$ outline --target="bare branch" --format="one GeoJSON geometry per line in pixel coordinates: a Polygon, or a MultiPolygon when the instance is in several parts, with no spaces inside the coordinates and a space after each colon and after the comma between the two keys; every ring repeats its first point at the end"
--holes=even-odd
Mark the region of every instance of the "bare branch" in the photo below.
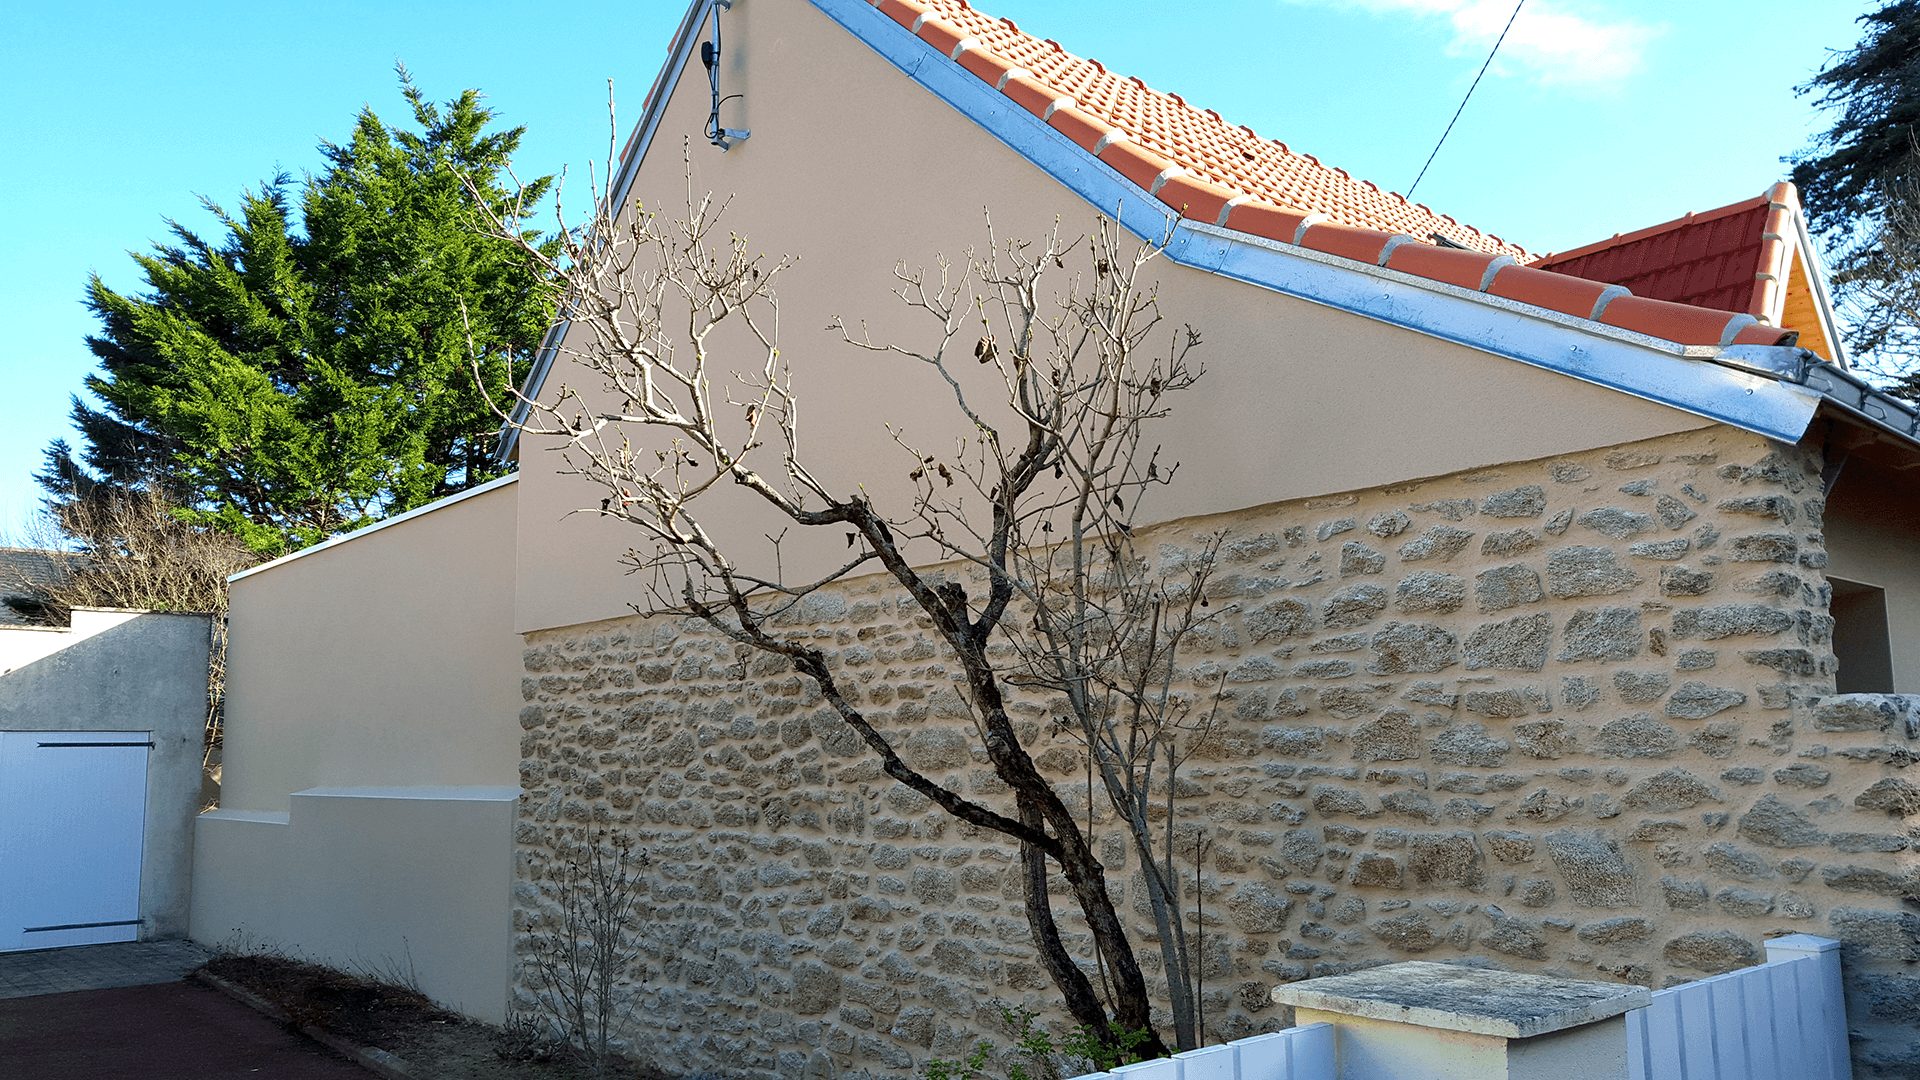
{"type": "Polygon", "coordinates": [[[1093,845],[1093,835],[1041,769],[1008,712],[1011,697],[1041,694],[1058,704],[1059,733],[1078,740],[1146,867],[1182,1045],[1192,1045],[1192,967],[1183,938],[1170,843],[1148,832],[1150,798],[1209,735],[1178,665],[1181,647],[1210,620],[1206,589],[1218,536],[1179,574],[1157,573],[1132,547],[1143,497],[1175,476],[1145,432],[1202,373],[1189,357],[1201,339],[1191,328],[1168,330],[1146,273],[1159,245],[1133,243],[1109,220],[1084,237],[1063,238],[1058,225],[1036,242],[1000,239],[986,220],[987,243],[927,268],[896,267],[896,298],[927,328],[919,348],[874,339],[865,324],[835,317],[827,328],[853,349],[929,370],[952,399],[960,435],[945,449],[889,426],[913,495],[901,505],[877,507],[864,485],[842,490],[822,480],[802,446],[801,395],[780,347],[778,281],[794,261],[760,255],[720,226],[727,201],[695,191],[688,162],[685,217],[672,222],[615,203],[603,180],[584,228],[560,220],[561,256],[538,263],[556,274],[561,334],[551,387],[537,400],[516,396],[519,430],[547,441],[560,473],[588,480],[599,499],[579,512],[623,521],[642,538],[624,561],[643,586],[642,614],[692,618],[750,653],[776,657],[809,680],[889,775],[967,825],[1003,835],[1021,847],[1033,939],[1076,1019],[1097,1034],[1153,1029],[1145,982],[1093,845]],[[803,600],[856,574],[884,572],[925,618],[946,656],[984,757],[1008,794],[975,798],[913,764],[838,675],[835,659],[803,617],[803,600]],[[787,534],[715,535],[701,501],[722,487],[740,490],[789,527],[846,535],[847,554],[824,572],[791,582],[779,549],[787,534]],[[1111,1000],[1105,1004],[1064,949],[1047,893],[1047,865],[1057,866],[1090,932],[1111,1000]],[[764,539],[775,547],[771,575],[745,553],[764,539]]]}

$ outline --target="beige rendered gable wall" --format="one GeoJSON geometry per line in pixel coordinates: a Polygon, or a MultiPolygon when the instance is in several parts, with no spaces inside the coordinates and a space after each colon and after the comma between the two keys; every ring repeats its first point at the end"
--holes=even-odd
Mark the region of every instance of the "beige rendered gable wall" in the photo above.
{"type": "MultiPolygon", "coordinates": [[[[957,437],[952,402],[936,375],[907,361],[858,354],[824,329],[833,314],[868,323],[874,339],[928,348],[930,327],[893,297],[895,263],[926,264],[984,242],[986,209],[1000,238],[1041,236],[1058,217],[1068,235],[1082,235],[1095,224],[1092,208],[806,4],[744,0],[726,14],[724,92],[745,97],[728,105],[727,123],[752,129],[751,139],[724,153],[704,142],[709,92],[696,59],[672,98],[634,188],[645,205],[671,217],[686,206],[682,146],[689,145],[695,190],[733,196],[724,227],[744,234],[757,249],[800,258],[781,283],[783,356],[795,367],[812,467],[845,489],[863,482],[882,500],[906,497],[907,457],[885,434],[888,421],[930,446],[957,437]]],[[[1172,264],[1161,264],[1159,282],[1166,317],[1202,329],[1207,375],[1158,434],[1182,468],[1180,482],[1154,504],[1158,518],[1226,510],[1624,442],[1702,426],[1695,417],[1459,346],[1172,264]]],[[[564,515],[599,503],[600,494],[555,473],[555,461],[532,438],[522,452],[517,628],[526,631],[619,616],[639,594],[616,562],[635,535],[613,523],[564,515]]],[[[705,519],[715,529],[752,538],[779,526],[725,500],[709,499],[705,519]]],[[[790,539],[781,552],[788,570],[830,557],[790,539]]],[[[562,364],[546,386],[588,383],[562,364]]],[[[751,554],[770,557],[771,547],[757,540],[751,554]]]]}
{"type": "Polygon", "coordinates": [[[253,811],[285,811],[289,793],[317,786],[512,784],[518,758],[517,734],[500,720],[518,710],[520,640],[511,628],[511,577],[517,483],[511,483],[241,578],[232,585],[223,808],[253,811]]]}

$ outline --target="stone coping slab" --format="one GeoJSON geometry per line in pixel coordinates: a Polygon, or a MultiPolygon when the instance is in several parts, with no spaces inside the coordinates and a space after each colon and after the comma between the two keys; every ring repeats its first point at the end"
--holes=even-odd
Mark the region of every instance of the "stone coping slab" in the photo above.
{"type": "Polygon", "coordinates": [[[1575,980],[1423,961],[1409,961],[1279,986],[1272,991],[1273,1002],[1304,1008],[1441,1029],[1509,1038],[1527,1038],[1603,1020],[1651,1004],[1649,989],[1627,984],[1575,980]]]}

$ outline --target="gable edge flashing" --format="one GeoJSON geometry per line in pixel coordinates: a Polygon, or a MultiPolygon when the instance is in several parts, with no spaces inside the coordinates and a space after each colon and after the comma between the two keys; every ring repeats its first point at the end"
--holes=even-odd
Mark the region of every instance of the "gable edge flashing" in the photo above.
{"type": "MultiPolygon", "coordinates": [[[[1834,354],[1834,364],[1842,370],[1851,371],[1853,366],[1839,312],[1833,302],[1829,286],[1829,275],[1825,262],[1813,240],[1805,215],[1796,206],[1789,215],[1794,226],[1793,256],[1802,259],[1804,273],[1816,305],[1816,312],[1822,323],[1822,331],[1827,337],[1834,354]]],[[[1789,282],[1782,282],[1783,296],[1789,282]]]]}
{"type": "Polygon", "coordinates": [[[1812,423],[1819,397],[1803,388],[1712,362],[1721,350],[1708,346],[1687,346],[1453,286],[1180,217],[1107,165],[957,64],[934,62],[934,49],[864,0],[808,0],[812,5],[928,91],[1140,239],[1168,238],[1164,254],[1173,262],[1544,369],[1785,442],[1798,442],[1812,423]]]}
{"type": "MultiPolygon", "coordinates": [[[[616,178],[610,188],[615,207],[625,208],[632,185],[671,98],[694,51],[694,43],[720,0],[691,0],[668,51],[668,56],[643,103],[642,112],[626,142],[616,178]]],[[[517,448],[520,431],[530,409],[527,399],[538,397],[571,322],[559,317],[549,326],[536,351],[527,379],[517,391],[513,407],[499,429],[495,458],[498,464],[510,460],[517,448]]]]}
{"type": "Polygon", "coordinates": [[[512,472],[352,530],[334,535],[308,546],[228,575],[225,581],[229,585],[287,564],[446,508],[517,482],[520,474],[517,470],[512,472]]]}

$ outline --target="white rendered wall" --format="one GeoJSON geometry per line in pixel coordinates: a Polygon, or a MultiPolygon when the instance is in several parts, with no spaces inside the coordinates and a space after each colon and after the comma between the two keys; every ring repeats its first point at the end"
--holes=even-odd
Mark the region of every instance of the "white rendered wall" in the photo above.
{"type": "Polygon", "coordinates": [[[35,662],[139,616],[141,612],[130,610],[77,608],[72,611],[70,627],[0,626],[0,675],[6,674],[35,662]]]}

